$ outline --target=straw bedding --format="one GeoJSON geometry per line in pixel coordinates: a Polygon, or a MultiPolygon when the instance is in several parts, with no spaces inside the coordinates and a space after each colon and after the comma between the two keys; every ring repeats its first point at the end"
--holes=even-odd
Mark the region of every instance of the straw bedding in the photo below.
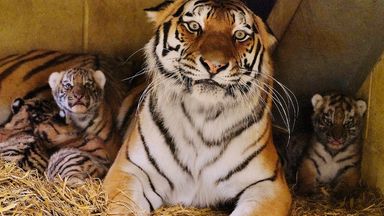
{"type": "MultiPolygon", "coordinates": [[[[12,164],[6,163],[0,161],[0,215],[101,215],[105,215],[106,205],[105,195],[102,190],[101,182],[96,180],[90,181],[86,184],[77,188],[67,188],[64,181],[59,181],[54,183],[48,182],[34,171],[25,172],[12,164]]],[[[320,197],[306,198],[296,197],[292,207],[292,215],[305,215],[309,216],[326,215],[330,216],[347,215],[353,216],[368,215],[384,215],[384,197],[372,189],[361,188],[358,197],[337,202],[330,202],[326,194],[320,197]]],[[[169,215],[182,216],[215,216],[228,215],[222,212],[217,212],[207,209],[198,209],[184,208],[180,206],[171,207],[158,209],[154,214],[156,216],[165,216],[169,215]]]]}

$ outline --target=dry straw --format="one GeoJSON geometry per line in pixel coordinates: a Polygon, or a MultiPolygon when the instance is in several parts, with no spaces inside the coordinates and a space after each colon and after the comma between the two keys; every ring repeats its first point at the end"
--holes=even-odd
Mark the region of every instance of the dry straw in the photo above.
{"type": "MultiPolygon", "coordinates": [[[[25,172],[11,164],[0,162],[0,215],[71,215],[105,215],[106,205],[106,201],[100,181],[90,181],[83,185],[77,188],[72,188],[66,187],[65,181],[60,181],[53,183],[47,181],[34,171],[25,172]]],[[[357,198],[335,202],[330,202],[326,196],[316,197],[310,199],[296,198],[293,204],[292,215],[299,215],[318,216],[316,215],[338,216],[351,215],[349,216],[372,215],[384,215],[384,201],[383,196],[372,190],[362,190],[357,198]]],[[[158,209],[153,215],[158,216],[221,216],[227,214],[206,209],[202,209],[184,208],[180,206],[171,207],[158,209]]]]}

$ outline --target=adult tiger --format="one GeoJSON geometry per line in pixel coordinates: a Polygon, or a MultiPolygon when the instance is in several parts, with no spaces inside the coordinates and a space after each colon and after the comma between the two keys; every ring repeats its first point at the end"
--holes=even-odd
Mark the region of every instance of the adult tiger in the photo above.
{"type": "Polygon", "coordinates": [[[129,208],[139,208],[134,214],[147,214],[152,210],[167,204],[180,204],[199,207],[214,206],[231,201],[238,202],[231,216],[262,215],[287,215],[290,208],[291,198],[275,148],[272,141],[270,112],[272,104],[273,73],[270,52],[275,43],[274,37],[268,33],[267,28],[260,18],[252,13],[240,0],[172,0],[148,10],[149,15],[155,23],[157,30],[155,35],[146,46],[147,69],[152,81],[141,104],[138,116],[127,131],[123,146],[105,179],[104,187],[109,198],[109,213],[119,215],[132,213],[129,208]]]}

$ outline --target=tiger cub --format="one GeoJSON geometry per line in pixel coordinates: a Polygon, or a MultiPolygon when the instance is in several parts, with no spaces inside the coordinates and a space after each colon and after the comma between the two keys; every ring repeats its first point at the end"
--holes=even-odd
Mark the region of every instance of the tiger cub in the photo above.
{"type": "Polygon", "coordinates": [[[104,99],[104,88],[106,81],[105,75],[99,70],[95,71],[91,69],[83,68],[74,68],[60,72],[52,73],[49,78],[49,84],[52,90],[52,94],[60,110],[61,116],[65,118],[65,123],[48,122],[38,125],[37,129],[37,133],[42,137],[48,141],[50,149],[58,150],[50,157],[47,172],[48,179],[52,179],[58,175],[63,178],[68,178],[70,182],[74,184],[81,183],[87,176],[96,177],[103,177],[106,173],[110,164],[113,160],[119,147],[118,139],[119,141],[118,133],[115,133],[113,128],[114,124],[111,110],[104,99]]]}
{"type": "Polygon", "coordinates": [[[312,118],[314,133],[303,157],[303,161],[299,167],[298,176],[298,192],[302,194],[309,194],[315,192],[318,187],[324,186],[330,189],[332,194],[335,198],[349,195],[353,188],[357,186],[360,178],[360,168],[362,141],[363,116],[367,108],[366,102],[362,100],[356,100],[350,97],[338,94],[332,94],[323,96],[319,94],[315,94],[311,99],[314,111],[312,118]]]}
{"type": "Polygon", "coordinates": [[[46,100],[32,99],[25,100],[18,98],[13,103],[11,107],[12,115],[10,120],[4,127],[0,129],[0,158],[6,161],[15,163],[24,170],[28,170],[35,169],[42,173],[44,172],[48,165],[48,155],[43,140],[35,136],[33,131],[35,126],[45,121],[54,117],[58,112],[54,103],[46,100]]]}

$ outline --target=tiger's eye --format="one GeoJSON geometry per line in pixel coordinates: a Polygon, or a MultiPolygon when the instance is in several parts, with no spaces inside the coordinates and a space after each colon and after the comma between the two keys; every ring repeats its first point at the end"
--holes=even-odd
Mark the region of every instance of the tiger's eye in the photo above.
{"type": "Polygon", "coordinates": [[[192,32],[196,32],[200,30],[200,26],[198,22],[194,21],[192,21],[187,24],[188,25],[188,29],[192,32]]]}
{"type": "Polygon", "coordinates": [[[247,33],[245,31],[239,30],[235,32],[234,35],[235,39],[239,41],[245,41],[248,37],[247,33]]]}
{"type": "Polygon", "coordinates": [[[67,90],[71,89],[72,88],[71,84],[67,83],[65,84],[64,85],[64,89],[67,90]]]}

